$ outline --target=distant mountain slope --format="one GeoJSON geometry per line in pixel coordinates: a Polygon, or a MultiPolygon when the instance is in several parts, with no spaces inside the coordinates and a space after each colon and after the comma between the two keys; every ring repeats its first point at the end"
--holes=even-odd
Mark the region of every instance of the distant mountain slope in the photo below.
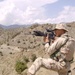
{"type": "Polygon", "coordinates": [[[5,29],[17,28],[22,27],[29,27],[31,25],[18,25],[16,24],[7,26],[0,24],[0,28],[1,27],[5,29]]]}
{"type": "Polygon", "coordinates": [[[4,30],[1,26],[0,29],[0,37],[4,32],[4,30]]]}

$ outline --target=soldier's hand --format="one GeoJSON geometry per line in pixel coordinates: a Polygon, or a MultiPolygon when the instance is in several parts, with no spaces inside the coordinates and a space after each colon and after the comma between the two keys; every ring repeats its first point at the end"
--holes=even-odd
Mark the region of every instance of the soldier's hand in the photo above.
{"type": "Polygon", "coordinates": [[[50,41],[48,35],[45,37],[44,38],[44,42],[49,42],[50,41]]]}

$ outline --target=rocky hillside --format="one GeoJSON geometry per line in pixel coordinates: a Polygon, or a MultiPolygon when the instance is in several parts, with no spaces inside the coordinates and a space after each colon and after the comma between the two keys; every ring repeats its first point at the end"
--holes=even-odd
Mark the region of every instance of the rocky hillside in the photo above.
{"type": "MultiPolygon", "coordinates": [[[[32,35],[34,30],[37,30],[44,31],[48,28],[49,29],[53,29],[55,26],[55,24],[44,24],[40,25],[36,24],[34,25],[33,25],[29,27],[25,28],[25,27],[16,28],[6,29],[1,28],[0,37],[0,75],[25,75],[25,74],[27,70],[28,69],[26,69],[20,73],[19,73],[20,71],[17,72],[16,70],[16,66],[15,66],[17,62],[18,61],[22,62],[27,65],[28,68],[32,63],[34,59],[41,56],[42,57],[48,57],[46,54],[45,56],[44,47],[43,37],[40,37],[32,35]]],[[[43,68],[41,68],[37,73],[36,75],[48,75],[52,74],[50,75],[55,75],[55,74],[57,75],[57,73],[53,71],[47,70],[43,68]]],[[[75,22],[71,22],[73,23],[67,23],[69,30],[69,35],[75,38],[75,22]]],[[[72,65],[72,69],[75,65],[75,63],[73,63],[72,65]]],[[[73,72],[75,73],[74,70],[73,72]]]]}

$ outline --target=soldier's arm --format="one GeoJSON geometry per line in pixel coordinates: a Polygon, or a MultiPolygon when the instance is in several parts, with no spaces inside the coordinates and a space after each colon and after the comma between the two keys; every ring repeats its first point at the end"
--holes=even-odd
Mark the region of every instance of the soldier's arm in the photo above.
{"type": "Polygon", "coordinates": [[[44,36],[45,47],[45,51],[48,49],[50,44],[48,43],[50,42],[48,36],[46,36],[45,38],[44,36]]]}
{"type": "Polygon", "coordinates": [[[55,41],[55,42],[50,45],[47,49],[48,54],[51,55],[52,54],[62,46],[65,42],[65,40],[66,42],[68,38],[66,36],[65,38],[61,37],[56,40],[55,41]]]}
{"type": "Polygon", "coordinates": [[[47,51],[49,47],[54,41],[53,39],[50,39],[50,42],[48,37],[47,36],[44,41],[45,41],[45,51],[47,51]]]}
{"type": "Polygon", "coordinates": [[[50,43],[46,43],[45,46],[45,51],[47,51],[50,45],[48,44],[50,43]]]}

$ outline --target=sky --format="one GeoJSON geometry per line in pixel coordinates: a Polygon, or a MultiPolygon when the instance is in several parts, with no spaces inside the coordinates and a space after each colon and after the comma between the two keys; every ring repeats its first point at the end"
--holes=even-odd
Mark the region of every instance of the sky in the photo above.
{"type": "Polygon", "coordinates": [[[28,24],[39,23],[43,24],[41,23],[55,23],[66,22],[70,22],[75,21],[75,0],[0,0],[0,24],[6,25],[19,24],[28,24]]]}

